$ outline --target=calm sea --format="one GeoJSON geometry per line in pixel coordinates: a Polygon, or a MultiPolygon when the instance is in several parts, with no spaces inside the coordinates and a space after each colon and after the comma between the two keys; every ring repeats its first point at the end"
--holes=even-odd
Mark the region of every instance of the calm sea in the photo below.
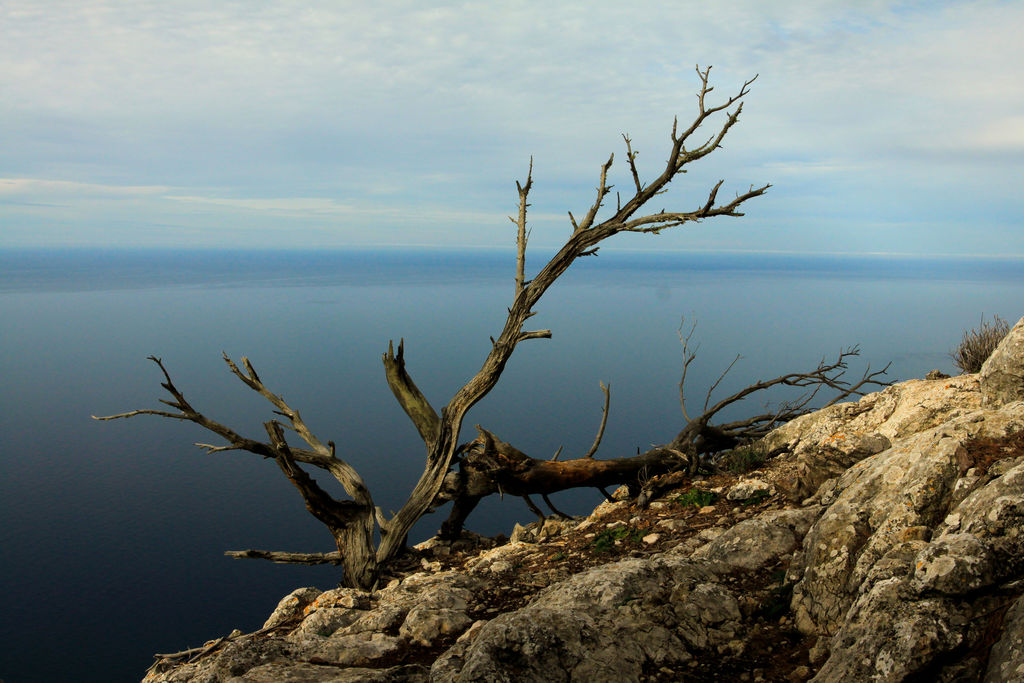
{"type": "MultiPolygon", "coordinates": [[[[408,370],[437,408],[477,370],[512,298],[512,253],[493,251],[204,252],[186,251],[0,251],[0,566],[0,678],[6,682],[138,680],[156,653],[182,650],[233,630],[256,630],[281,596],[301,585],[334,586],[337,569],[292,567],[224,558],[224,549],[331,550],[330,539],[271,462],[243,453],[206,454],[190,444],[215,439],[192,425],[150,417],[101,424],[88,417],[159,405],[161,375],[146,356],[159,355],[192,404],[213,418],[258,438],[270,407],[228,374],[220,353],[249,357],[267,384],[300,410],[309,425],[361,471],[382,507],[397,509],[421,471],[422,445],[385,385],[380,357],[390,339],[405,338],[408,370]]],[[[891,362],[892,380],[920,377],[933,368],[953,372],[948,353],[983,313],[1016,321],[1024,312],[1024,265],[1021,261],[694,253],[617,253],[583,260],[548,293],[532,323],[554,330],[554,339],[525,342],[510,362],[500,385],[469,415],[467,437],[476,422],[535,456],[583,454],[594,437],[602,402],[598,381],[612,384],[612,410],[601,456],[624,456],[670,439],[682,425],[678,402],[680,319],[696,320],[700,350],[688,382],[695,402],[737,353],[743,357],[722,385],[723,392],[792,370],[808,369],[854,343],[863,350],[850,375],[891,362]]],[[[521,499],[490,500],[468,520],[472,529],[494,535],[531,518],[521,499]]],[[[579,513],[598,502],[594,491],[556,495],[563,506],[579,513]]],[[[437,529],[442,516],[424,518],[414,534],[419,541],[437,529]]]]}

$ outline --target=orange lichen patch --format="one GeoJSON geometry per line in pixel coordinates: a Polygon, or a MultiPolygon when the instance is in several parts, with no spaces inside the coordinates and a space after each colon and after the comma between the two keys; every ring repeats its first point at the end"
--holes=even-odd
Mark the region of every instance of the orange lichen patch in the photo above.
{"type": "Polygon", "coordinates": [[[956,461],[961,477],[971,468],[977,468],[981,475],[986,474],[990,466],[999,460],[1011,457],[1024,456],[1024,429],[999,438],[981,437],[968,440],[958,447],[955,453],[956,461]]]}
{"type": "Polygon", "coordinates": [[[309,603],[303,608],[303,614],[307,615],[321,607],[320,598],[323,594],[319,596],[309,603]]]}

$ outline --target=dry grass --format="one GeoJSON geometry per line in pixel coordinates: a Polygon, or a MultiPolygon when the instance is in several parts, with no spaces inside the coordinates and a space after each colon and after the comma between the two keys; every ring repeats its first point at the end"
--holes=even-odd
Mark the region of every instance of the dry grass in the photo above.
{"type": "Polygon", "coordinates": [[[998,316],[993,316],[992,322],[986,322],[983,315],[979,327],[964,332],[962,341],[950,355],[955,365],[964,373],[975,373],[980,371],[983,364],[1010,330],[1008,323],[998,316]]]}

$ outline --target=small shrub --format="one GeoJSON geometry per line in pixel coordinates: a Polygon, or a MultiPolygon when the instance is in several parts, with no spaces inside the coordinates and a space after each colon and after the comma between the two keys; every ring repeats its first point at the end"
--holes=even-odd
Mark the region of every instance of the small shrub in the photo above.
{"type": "Polygon", "coordinates": [[[697,507],[704,507],[712,504],[717,500],[717,495],[715,492],[694,488],[686,493],[682,494],[675,498],[675,502],[685,505],[691,505],[697,507]]]}
{"type": "Polygon", "coordinates": [[[764,448],[759,444],[751,444],[742,446],[736,448],[721,458],[719,462],[719,467],[733,474],[741,474],[758,468],[765,462],[765,455],[764,448]]]}
{"type": "Polygon", "coordinates": [[[998,316],[993,316],[991,323],[985,321],[983,315],[978,327],[969,331],[965,331],[961,343],[950,355],[955,365],[964,373],[976,373],[980,371],[982,366],[1009,331],[1009,324],[998,316]]]}

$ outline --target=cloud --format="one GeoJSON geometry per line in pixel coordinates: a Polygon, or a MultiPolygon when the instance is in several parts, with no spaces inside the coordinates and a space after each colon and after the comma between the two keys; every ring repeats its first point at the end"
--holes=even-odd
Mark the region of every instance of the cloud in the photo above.
{"type": "Polygon", "coordinates": [[[165,194],[170,188],[163,186],[142,186],[108,185],[93,183],[35,178],[0,178],[0,196],[27,196],[115,198],[121,197],[130,198],[165,194]]]}
{"type": "Polygon", "coordinates": [[[347,214],[352,212],[352,208],[330,199],[314,198],[265,198],[256,199],[207,197],[180,195],[166,195],[167,199],[180,202],[210,205],[241,209],[250,211],[271,212],[282,214],[320,215],[327,214],[347,214]]]}
{"type": "Polygon", "coordinates": [[[1004,116],[996,119],[988,123],[969,138],[968,144],[984,149],[996,150],[1001,152],[1010,151],[1020,152],[1024,151],[1024,116],[1004,116]]]}

